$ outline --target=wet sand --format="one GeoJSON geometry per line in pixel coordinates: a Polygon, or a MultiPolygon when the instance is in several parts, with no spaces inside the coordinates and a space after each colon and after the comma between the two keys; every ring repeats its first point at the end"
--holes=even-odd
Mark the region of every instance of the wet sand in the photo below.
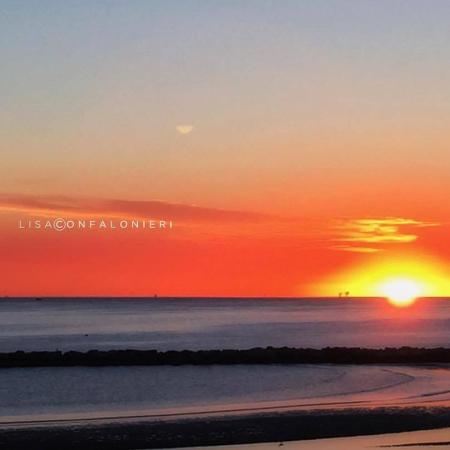
{"type": "Polygon", "coordinates": [[[181,447],[200,448],[205,446],[232,445],[251,443],[283,442],[303,440],[403,432],[407,431],[446,428],[450,427],[450,407],[415,407],[413,408],[354,408],[339,410],[326,410],[275,412],[221,416],[208,416],[185,418],[137,419],[90,423],[80,422],[20,426],[0,428],[0,448],[11,450],[30,448],[34,450],[73,450],[77,449],[90,450],[118,449],[119,450],[176,448],[181,447]]]}
{"type": "MultiPolygon", "coordinates": [[[[399,449],[431,450],[446,449],[450,448],[450,428],[443,429],[420,431],[370,436],[362,436],[342,438],[322,439],[309,440],[305,441],[277,442],[258,444],[249,444],[224,446],[204,447],[204,450],[309,450],[358,450],[382,448],[399,449]]],[[[187,449],[184,450],[193,450],[193,448],[187,449]]]]}

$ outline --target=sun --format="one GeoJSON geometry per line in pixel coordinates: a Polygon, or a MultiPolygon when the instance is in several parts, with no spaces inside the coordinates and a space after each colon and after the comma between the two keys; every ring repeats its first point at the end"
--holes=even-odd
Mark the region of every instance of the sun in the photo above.
{"type": "Polygon", "coordinates": [[[424,294],[424,288],[422,284],[416,280],[405,278],[393,278],[380,283],[378,290],[382,296],[386,297],[391,304],[397,307],[404,307],[409,306],[414,303],[416,299],[424,294]]]}
{"type": "Polygon", "coordinates": [[[370,297],[385,298],[393,305],[397,307],[404,307],[412,305],[417,298],[446,297],[450,295],[450,279],[448,266],[434,258],[422,254],[420,255],[412,255],[392,257],[379,256],[370,263],[356,265],[331,275],[328,279],[324,279],[321,285],[315,291],[317,296],[330,297],[336,296],[340,292],[349,292],[350,297],[370,297]]]}

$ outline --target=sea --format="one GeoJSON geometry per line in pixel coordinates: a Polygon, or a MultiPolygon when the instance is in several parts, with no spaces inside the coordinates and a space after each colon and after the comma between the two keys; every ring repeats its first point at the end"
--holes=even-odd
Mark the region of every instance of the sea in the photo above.
{"type": "MultiPolygon", "coordinates": [[[[129,298],[36,299],[0,299],[0,352],[43,350],[140,349],[174,350],[191,349],[242,349],[271,346],[314,347],[338,346],[371,348],[407,346],[433,347],[450,345],[450,301],[443,299],[421,299],[409,308],[395,308],[382,299],[287,299],[160,298],[144,299],[129,298]]],[[[333,408],[390,405],[450,405],[450,368],[444,365],[439,367],[306,365],[242,365],[228,366],[45,367],[0,369],[0,428],[32,427],[41,424],[93,421],[108,422],[171,418],[203,414],[231,414],[284,409],[333,408]]]]}
{"type": "Polygon", "coordinates": [[[60,350],[155,349],[159,350],[240,349],[271,346],[276,347],[286,346],[320,348],[332,346],[377,348],[407,346],[430,347],[450,347],[450,299],[419,299],[414,305],[404,308],[396,308],[383,299],[319,299],[179,298],[60,298],[0,299],[0,352],[42,350],[60,350]]]}

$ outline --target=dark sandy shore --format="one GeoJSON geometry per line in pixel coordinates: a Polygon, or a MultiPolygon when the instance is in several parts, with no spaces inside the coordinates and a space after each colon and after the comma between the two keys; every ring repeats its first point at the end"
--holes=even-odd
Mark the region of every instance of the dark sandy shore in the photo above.
{"type": "Polygon", "coordinates": [[[111,423],[87,423],[45,424],[22,427],[0,429],[0,449],[11,450],[25,449],[42,450],[60,450],[147,449],[203,446],[282,441],[377,434],[450,427],[450,407],[415,407],[413,408],[385,408],[277,412],[215,417],[194,417],[174,420],[126,421],[111,423]]]}

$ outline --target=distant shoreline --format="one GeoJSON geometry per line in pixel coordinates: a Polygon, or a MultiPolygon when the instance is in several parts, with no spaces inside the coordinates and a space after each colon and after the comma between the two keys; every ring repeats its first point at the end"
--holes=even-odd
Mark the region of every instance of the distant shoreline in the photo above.
{"type": "Polygon", "coordinates": [[[84,352],[76,351],[32,351],[28,352],[20,351],[4,353],[0,353],[0,368],[25,367],[59,367],[82,366],[120,366],[141,365],[146,366],[169,365],[225,365],[248,364],[435,364],[450,363],[450,348],[426,348],[408,347],[377,349],[351,347],[329,347],[320,349],[283,347],[279,348],[267,347],[242,350],[191,350],[169,351],[145,350],[92,350],[84,352]]]}

